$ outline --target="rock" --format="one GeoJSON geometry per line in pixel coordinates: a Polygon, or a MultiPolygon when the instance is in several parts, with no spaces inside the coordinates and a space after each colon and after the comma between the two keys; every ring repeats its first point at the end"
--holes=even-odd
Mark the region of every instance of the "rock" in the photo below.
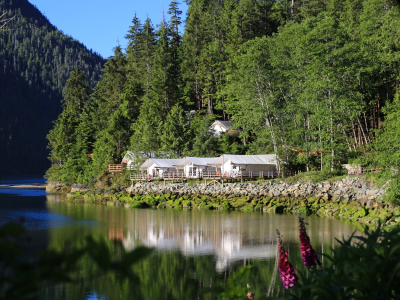
{"type": "Polygon", "coordinates": [[[71,187],[71,191],[72,193],[75,192],[88,192],[92,190],[86,185],[72,185],[71,187]]]}

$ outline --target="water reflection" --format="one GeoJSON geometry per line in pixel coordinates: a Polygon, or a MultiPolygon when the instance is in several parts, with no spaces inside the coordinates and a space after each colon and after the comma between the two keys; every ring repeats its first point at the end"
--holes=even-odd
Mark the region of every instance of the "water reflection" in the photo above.
{"type": "MultiPolygon", "coordinates": [[[[96,222],[99,226],[91,227],[79,222],[62,229],[50,229],[50,246],[62,250],[66,241],[79,243],[89,234],[107,239],[116,256],[139,245],[144,245],[156,248],[156,253],[134,268],[135,272],[140,279],[140,286],[132,286],[128,281],[117,284],[108,277],[87,283],[85,298],[89,295],[101,295],[107,299],[172,299],[215,299],[215,295],[205,298],[200,293],[201,289],[213,282],[224,282],[238,266],[250,264],[255,268],[247,280],[256,294],[271,297],[282,297],[285,293],[277,271],[277,259],[276,228],[280,231],[291,261],[295,268],[305,271],[299,249],[299,225],[297,216],[256,213],[184,210],[127,209],[123,207],[111,207],[88,204],[72,204],[59,202],[59,196],[48,196],[47,207],[50,213],[63,215],[86,222],[96,222]],[[126,290],[126,296],[120,296],[122,290],[126,290]]],[[[348,237],[356,228],[349,224],[335,220],[308,216],[305,221],[310,224],[306,227],[313,247],[317,253],[331,254],[331,249],[336,243],[335,238],[348,237]]],[[[77,299],[75,294],[64,299],[77,299]]]]}
{"type": "MultiPolygon", "coordinates": [[[[235,262],[249,260],[264,260],[276,257],[277,252],[276,237],[276,228],[280,231],[286,246],[294,245],[299,246],[299,228],[297,216],[293,215],[280,215],[257,213],[229,212],[189,210],[177,210],[129,209],[85,204],[81,205],[72,205],[54,202],[59,200],[53,196],[48,196],[48,208],[54,212],[73,216],[77,218],[91,219],[103,222],[107,228],[108,240],[121,242],[126,251],[132,250],[139,245],[143,245],[154,248],[159,251],[180,251],[185,257],[211,255],[215,256],[216,269],[221,272],[228,268],[235,262]]],[[[313,217],[308,217],[304,220],[309,223],[307,230],[314,248],[320,253],[330,248],[336,243],[335,238],[347,237],[355,231],[354,227],[346,223],[335,220],[313,217]]]]}
{"type": "MultiPolygon", "coordinates": [[[[121,240],[126,250],[131,250],[140,244],[155,248],[161,251],[179,251],[186,256],[209,255],[214,255],[216,262],[216,269],[221,272],[234,262],[255,259],[262,259],[275,258],[277,253],[276,236],[276,229],[279,229],[286,243],[293,243],[298,244],[298,220],[296,215],[278,215],[255,213],[200,211],[195,210],[187,211],[161,210],[129,210],[123,213],[126,214],[126,225],[109,228],[109,238],[121,240]]],[[[322,253],[324,244],[333,245],[335,237],[348,236],[354,231],[353,227],[343,223],[338,227],[338,221],[318,218],[307,218],[306,220],[309,224],[309,234],[312,242],[322,253]]]]}

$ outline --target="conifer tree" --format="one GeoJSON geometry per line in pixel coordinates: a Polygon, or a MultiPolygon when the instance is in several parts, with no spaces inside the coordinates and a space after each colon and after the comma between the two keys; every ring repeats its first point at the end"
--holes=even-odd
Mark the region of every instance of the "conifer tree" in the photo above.
{"type": "Polygon", "coordinates": [[[167,115],[174,104],[174,92],[173,94],[174,86],[173,77],[170,76],[173,63],[169,36],[169,28],[165,21],[160,23],[157,33],[158,38],[156,44],[155,57],[153,66],[153,70],[151,78],[151,91],[149,99],[151,101],[158,104],[162,119],[167,115]]]}
{"type": "Polygon", "coordinates": [[[178,156],[184,152],[187,141],[187,121],[185,117],[183,109],[177,104],[175,104],[166,118],[160,125],[160,132],[159,132],[161,143],[161,150],[166,152],[170,152],[174,156],[178,156]]]}
{"type": "Polygon", "coordinates": [[[91,146],[86,144],[87,140],[82,136],[82,127],[81,123],[87,124],[85,121],[88,115],[85,108],[89,105],[89,89],[86,77],[78,65],[72,72],[65,89],[65,95],[62,101],[63,111],[59,117],[55,122],[55,125],[48,135],[49,147],[51,150],[50,158],[53,164],[53,168],[49,170],[48,175],[53,177],[53,172],[61,176],[63,171],[70,176],[63,179],[69,182],[74,180],[74,171],[64,166],[69,164],[76,165],[70,161],[77,159],[82,155],[88,154],[86,152],[91,146]]]}

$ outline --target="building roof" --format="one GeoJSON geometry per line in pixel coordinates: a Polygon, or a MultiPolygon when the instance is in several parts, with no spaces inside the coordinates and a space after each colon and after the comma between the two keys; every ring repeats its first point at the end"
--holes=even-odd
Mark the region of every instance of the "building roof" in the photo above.
{"type": "Polygon", "coordinates": [[[210,126],[214,127],[216,124],[220,123],[219,124],[227,130],[229,130],[233,124],[233,122],[231,121],[227,121],[217,120],[210,126]]]}
{"type": "Polygon", "coordinates": [[[175,165],[181,160],[179,159],[163,159],[149,158],[138,168],[141,169],[146,169],[154,164],[158,167],[161,168],[171,168],[175,169],[175,165]]]}
{"type": "Polygon", "coordinates": [[[178,163],[174,166],[185,166],[185,165],[193,163],[193,165],[200,166],[206,166],[210,164],[215,161],[219,157],[186,157],[181,159],[180,159],[178,163]]]}
{"type": "Polygon", "coordinates": [[[127,164],[131,163],[135,163],[135,164],[148,158],[168,158],[174,155],[175,157],[175,154],[170,152],[164,151],[150,152],[146,152],[142,151],[138,152],[127,151],[124,157],[123,158],[121,163],[127,163],[127,164]]]}
{"type": "Polygon", "coordinates": [[[134,153],[130,151],[127,151],[122,160],[122,163],[128,163],[130,161],[136,161],[136,158],[134,153]]]}
{"type": "Polygon", "coordinates": [[[274,154],[252,155],[239,155],[223,154],[217,160],[207,165],[221,165],[225,163],[229,160],[230,160],[232,164],[241,165],[276,165],[277,161],[276,160],[276,155],[274,154]]]}

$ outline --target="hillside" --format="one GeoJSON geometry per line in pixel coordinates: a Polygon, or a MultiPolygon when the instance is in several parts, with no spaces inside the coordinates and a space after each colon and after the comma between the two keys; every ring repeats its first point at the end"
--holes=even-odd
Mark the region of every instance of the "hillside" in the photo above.
{"type": "Polygon", "coordinates": [[[53,126],[53,122],[62,111],[60,101],[63,97],[63,89],[72,69],[79,64],[88,78],[88,83],[90,87],[94,86],[104,64],[103,58],[97,54],[90,51],[82,44],[70,37],[65,35],[48,21],[37,8],[25,0],[0,0],[0,13],[8,12],[8,17],[18,15],[0,34],[0,170],[3,175],[12,174],[43,174],[49,165],[46,135],[53,126]]]}

